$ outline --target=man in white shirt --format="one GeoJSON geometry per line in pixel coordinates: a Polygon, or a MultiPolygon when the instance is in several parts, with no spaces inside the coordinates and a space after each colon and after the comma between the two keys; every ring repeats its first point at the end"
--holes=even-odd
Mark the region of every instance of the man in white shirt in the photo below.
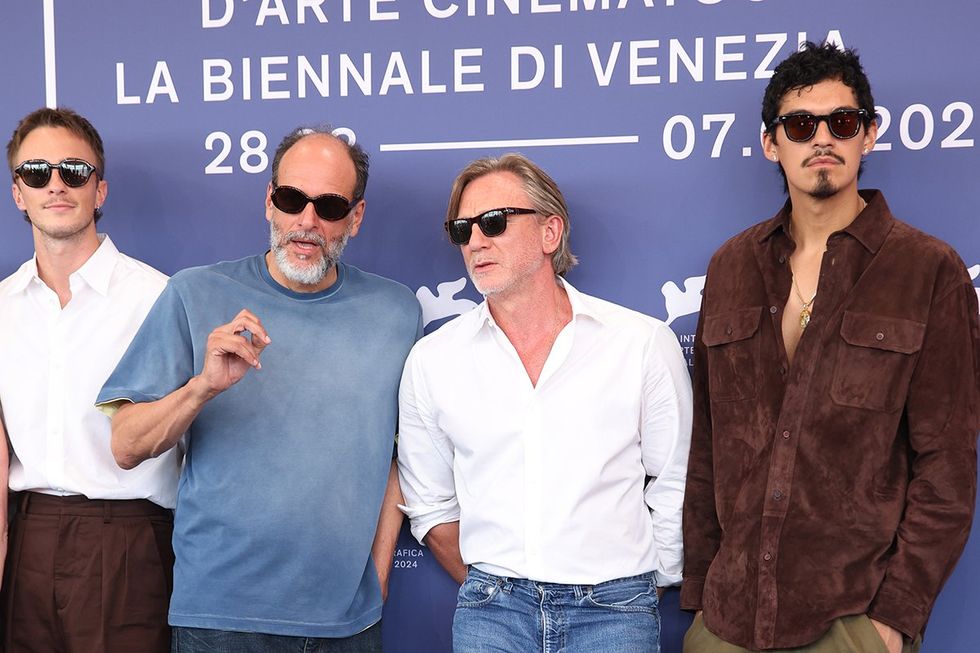
{"type": "Polygon", "coordinates": [[[691,425],[691,387],[686,365],[674,334],[660,321],[576,291],[562,276],[576,261],[569,248],[568,206],[556,184],[543,170],[519,154],[474,161],[459,174],[452,189],[445,226],[451,241],[459,246],[471,279],[487,301],[419,341],[406,362],[400,392],[399,470],[412,531],[461,585],[453,627],[454,651],[657,651],[659,639],[658,587],[681,582],[681,516],[691,425]]]}
{"type": "Polygon", "coordinates": [[[83,653],[151,653],[169,651],[170,633],[167,623],[173,556],[170,542],[179,458],[174,451],[132,471],[119,470],[110,451],[110,420],[94,407],[95,398],[167,281],[164,274],[119,252],[108,237],[95,230],[107,192],[102,138],[87,119],[68,109],[38,109],[20,121],[7,147],[14,202],[31,225],[36,254],[0,285],[0,403],[11,450],[8,483],[16,495],[3,595],[4,648],[6,652],[83,653]]]}

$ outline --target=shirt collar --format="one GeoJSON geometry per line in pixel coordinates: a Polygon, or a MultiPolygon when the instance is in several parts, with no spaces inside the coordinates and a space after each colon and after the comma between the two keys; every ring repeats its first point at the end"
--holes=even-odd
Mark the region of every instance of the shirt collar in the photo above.
{"type": "MultiPolygon", "coordinates": [[[[894,219],[882,193],[874,188],[860,191],[861,196],[868,204],[842,232],[847,233],[856,239],[871,253],[877,253],[893,225],[894,219]]],[[[764,242],[778,232],[782,232],[789,238],[789,220],[791,212],[791,203],[788,199],[785,204],[775,216],[762,224],[759,242],[764,242]]]]}
{"type": "MultiPolygon", "coordinates": [[[[557,276],[558,282],[565,290],[570,302],[573,321],[581,317],[587,317],[600,323],[604,321],[601,315],[594,305],[589,300],[590,298],[579,291],[563,277],[557,276]]],[[[483,328],[497,327],[489,308],[488,303],[485,298],[474,310],[474,319],[471,325],[468,335],[474,338],[483,328]]]]}
{"type": "Polygon", "coordinates": [[[113,272],[119,256],[119,252],[107,234],[97,234],[101,242],[97,249],[89,258],[75,273],[94,290],[105,297],[108,293],[109,286],[113,272]]]}

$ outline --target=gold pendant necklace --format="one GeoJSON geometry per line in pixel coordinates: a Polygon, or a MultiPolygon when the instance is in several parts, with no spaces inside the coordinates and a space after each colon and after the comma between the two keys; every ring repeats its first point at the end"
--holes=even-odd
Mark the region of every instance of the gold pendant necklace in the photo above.
{"type": "Polygon", "coordinates": [[[802,310],[800,311],[799,320],[801,331],[806,329],[810,321],[812,312],[811,307],[815,299],[817,293],[816,289],[810,300],[806,301],[800,291],[794,276],[793,274],[792,281],[793,288],[802,304],[802,310]]]}

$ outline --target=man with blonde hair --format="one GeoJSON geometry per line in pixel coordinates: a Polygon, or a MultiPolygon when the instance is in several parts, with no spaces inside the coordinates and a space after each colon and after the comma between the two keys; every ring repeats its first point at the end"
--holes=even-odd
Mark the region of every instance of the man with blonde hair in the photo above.
{"type": "Polygon", "coordinates": [[[658,651],[659,641],[658,587],[681,581],[681,510],[691,423],[691,390],[685,363],[673,332],[660,321],[577,291],[563,276],[576,262],[570,249],[568,208],[558,186],[543,170],[519,154],[473,161],[454,182],[445,227],[485,302],[419,341],[408,358],[400,390],[399,469],[412,531],[461,585],[453,629],[454,651],[658,651]]]}

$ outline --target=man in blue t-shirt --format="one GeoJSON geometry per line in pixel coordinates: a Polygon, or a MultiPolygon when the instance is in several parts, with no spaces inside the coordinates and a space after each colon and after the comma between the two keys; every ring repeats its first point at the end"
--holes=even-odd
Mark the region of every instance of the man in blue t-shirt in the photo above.
{"type": "Polygon", "coordinates": [[[271,228],[270,250],[263,255],[182,271],[172,279],[98,397],[98,404],[112,416],[112,449],[119,466],[129,469],[182,443],[187,451],[180,481],[174,526],[175,573],[169,619],[174,628],[175,652],[303,650],[315,642],[324,651],[380,651],[380,617],[400,521],[398,485],[392,462],[399,378],[405,358],[421,331],[419,304],[408,288],[338,261],[349,237],[357,234],[364,214],[368,159],[362,148],[335,137],[326,129],[298,129],[284,139],[275,153],[264,209],[271,228]]]}

